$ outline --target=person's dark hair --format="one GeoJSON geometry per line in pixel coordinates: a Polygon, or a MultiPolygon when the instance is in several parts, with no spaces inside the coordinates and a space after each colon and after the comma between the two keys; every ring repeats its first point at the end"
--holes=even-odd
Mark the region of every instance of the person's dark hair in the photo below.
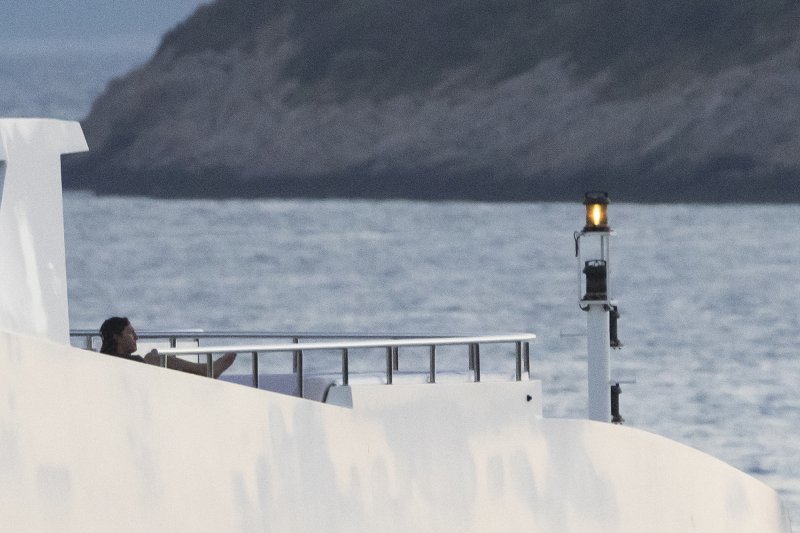
{"type": "Polygon", "coordinates": [[[102,339],[102,345],[100,349],[101,353],[112,355],[117,355],[117,343],[114,335],[120,335],[123,331],[131,323],[127,317],[111,317],[104,321],[100,328],[100,332],[102,339]]]}

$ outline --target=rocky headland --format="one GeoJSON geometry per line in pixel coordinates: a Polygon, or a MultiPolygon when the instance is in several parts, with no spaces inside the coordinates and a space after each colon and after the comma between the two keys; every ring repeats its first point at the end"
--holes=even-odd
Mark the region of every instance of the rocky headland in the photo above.
{"type": "Polygon", "coordinates": [[[800,4],[791,1],[731,2],[580,0],[574,2],[514,0],[275,0],[219,0],[204,6],[164,36],[159,49],[145,65],[110,83],[83,122],[91,153],[65,159],[65,186],[105,194],[130,194],[165,197],[332,197],[501,200],[506,201],[575,200],[587,189],[607,189],[615,200],[655,202],[800,202],[800,4]]]}

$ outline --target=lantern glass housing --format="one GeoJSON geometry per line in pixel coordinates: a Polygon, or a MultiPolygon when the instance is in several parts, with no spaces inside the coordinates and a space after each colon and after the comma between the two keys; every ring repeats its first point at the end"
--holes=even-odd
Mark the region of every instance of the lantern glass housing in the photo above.
{"type": "Polygon", "coordinates": [[[607,210],[609,201],[607,192],[587,192],[585,195],[584,204],[586,208],[586,223],[583,231],[587,232],[592,231],[609,231],[608,220],[608,215],[607,210]]]}

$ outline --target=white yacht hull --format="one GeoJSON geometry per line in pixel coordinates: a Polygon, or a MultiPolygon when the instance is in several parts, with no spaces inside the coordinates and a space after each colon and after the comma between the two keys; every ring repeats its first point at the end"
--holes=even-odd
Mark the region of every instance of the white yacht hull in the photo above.
{"type": "Polygon", "coordinates": [[[666,532],[790,532],[789,520],[775,492],[760,482],[703,453],[652,434],[626,427],[581,420],[548,420],[540,417],[539,382],[367,385],[335,388],[329,395],[332,401],[352,402],[351,409],[129,362],[14,333],[0,333],[0,458],[0,522],[7,531],[112,531],[441,532],[666,532]]]}

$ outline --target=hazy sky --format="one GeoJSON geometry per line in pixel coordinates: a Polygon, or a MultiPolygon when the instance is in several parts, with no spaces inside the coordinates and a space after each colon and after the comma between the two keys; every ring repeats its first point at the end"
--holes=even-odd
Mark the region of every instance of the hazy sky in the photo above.
{"type": "Polygon", "coordinates": [[[109,80],[122,75],[151,57],[166,32],[190,16],[196,8],[211,0],[0,0],[0,116],[40,116],[76,120],[86,116],[94,99],[103,91],[109,80]]]}
{"type": "Polygon", "coordinates": [[[146,38],[155,39],[190,15],[199,5],[210,2],[207,0],[0,0],[0,40],[46,40],[65,39],[73,41],[85,38],[91,40],[132,35],[146,38]]]}

